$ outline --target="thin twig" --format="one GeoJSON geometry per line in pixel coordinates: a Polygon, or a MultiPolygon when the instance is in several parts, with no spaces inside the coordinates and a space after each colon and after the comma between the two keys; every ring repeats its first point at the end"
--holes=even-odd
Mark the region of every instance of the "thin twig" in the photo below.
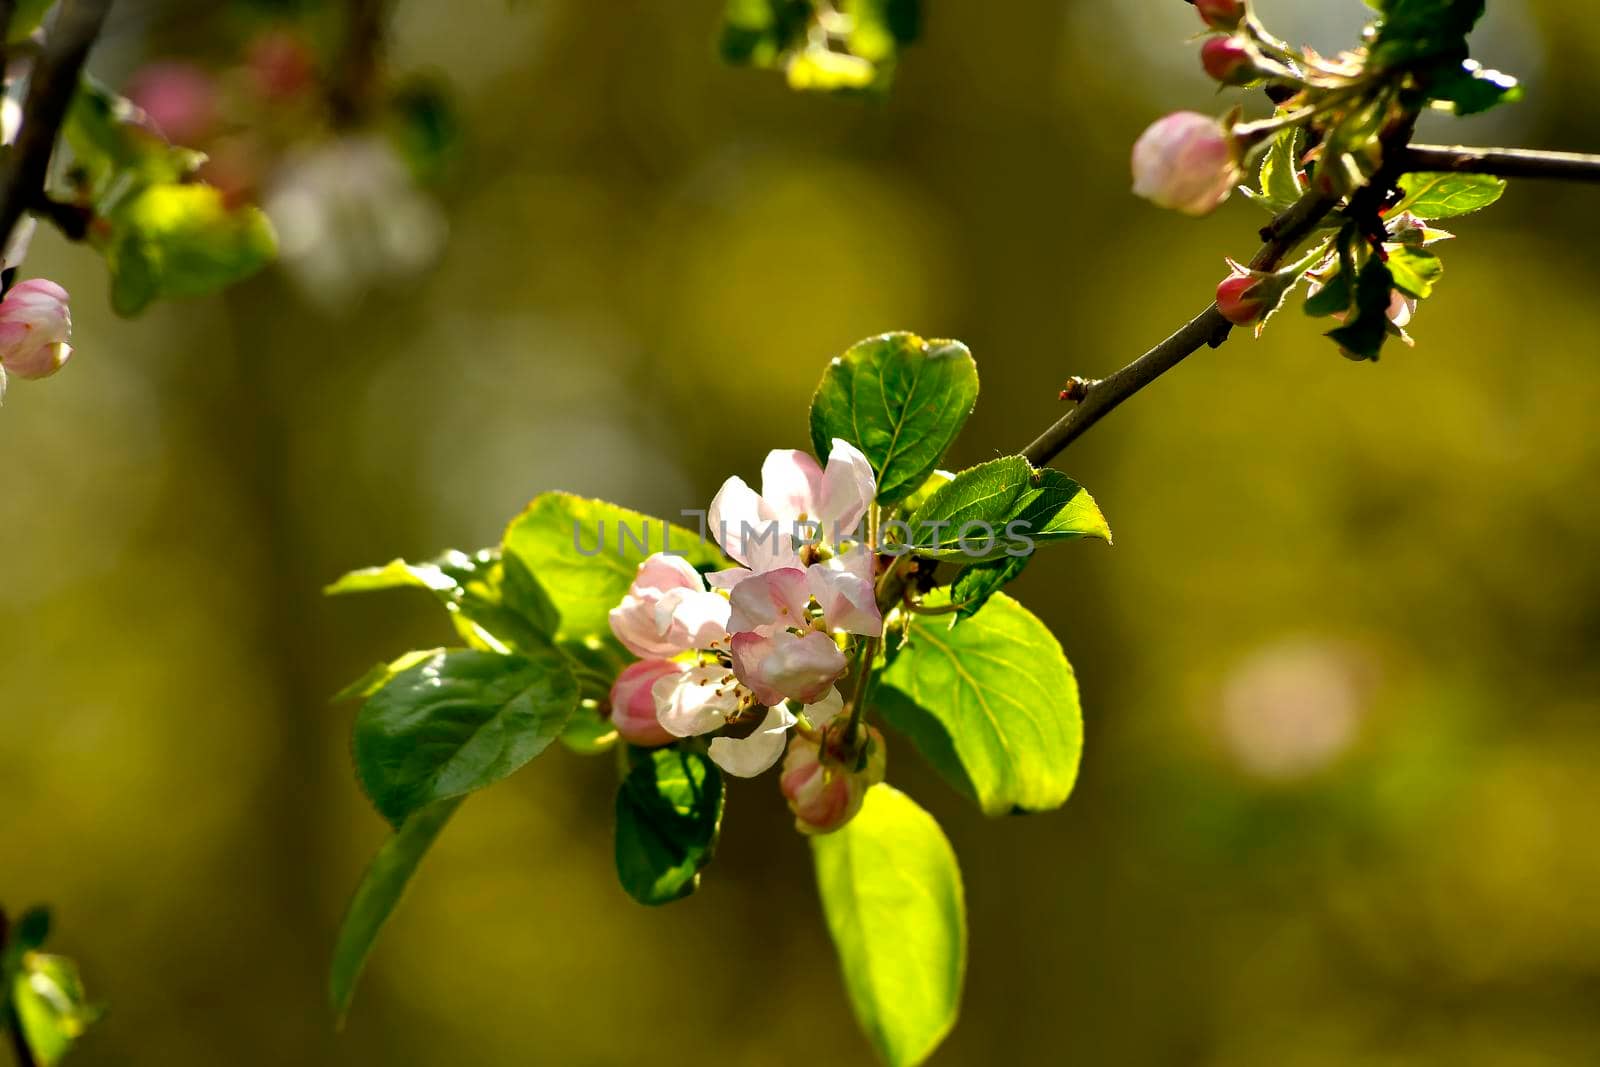
{"type": "Polygon", "coordinates": [[[0,171],[0,246],[5,244],[24,212],[35,203],[41,193],[54,147],[73,95],[78,86],[82,68],[110,9],[111,0],[64,0],[33,71],[17,140],[0,171]]]}
{"type": "Polygon", "coordinates": [[[1476,173],[1509,178],[1542,178],[1600,182],[1600,155],[1519,149],[1420,145],[1411,145],[1403,152],[1402,167],[1405,171],[1476,173]]]}
{"type": "MultiPolygon", "coordinates": [[[[1176,332],[1137,359],[1106,378],[1088,382],[1076,391],[1083,397],[1077,405],[1029,445],[1022,454],[1037,467],[1049,461],[1117,406],[1206,344],[1216,348],[1225,341],[1232,327],[1213,303],[1176,332]]],[[[1248,264],[1253,270],[1272,271],[1337,204],[1337,199],[1312,191],[1272,220],[1261,232],[1265,242],[1248,264]]]]}

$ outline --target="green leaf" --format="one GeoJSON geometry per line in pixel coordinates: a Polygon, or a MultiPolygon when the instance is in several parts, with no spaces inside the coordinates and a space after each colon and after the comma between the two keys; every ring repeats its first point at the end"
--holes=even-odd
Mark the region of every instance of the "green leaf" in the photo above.
{"type": "Polygon", "coordinates": [[[579,685],[580,703],[561,736],[562,745],[580,755],[595,755],[612,749],[620,738],[609,717],[610,690],[617,676],[635,658],[608,635],[607,640],[594,639],[586,643],[564,641],[559,647],[567,655],[579,685]]]}
{"type": "Polygon", "coordinates": [[[501,560],[499,549],[484,549],[470,555],[453,550],[427,562],[411,563],[398,558],[382,566],[349,572],[323,590],[328,596],[416,587],[433,593],[451,615],[455,628],[472,647],[499,652],[545,647],[560,621],[549,597],[520,560],[501,560]]]}
{"type": "Polygon", "coordinates": [[[1058,470],[1049,467],[1036,470],[1007,524],[1018,538],[1044,544],[1083,538],[1096,539],[1111,543],[1112,536],[1108,523],[1093,498],[1077,483],[1058,470]]]}
{"type": "Polygon", "coordinates": [[[913,493],[928,479],[970,415],[978,393],[978,378],[974,360],[965,345],[947,340],[926,341],[913,334],[901,332],[882,335],[859,342],[829,364],[813,399],[810,416],[811,439],[818,458],[827,459],[833,438],[841,438],[859,447],[877,475],[877,502],[890,505],[913,493]]]}
{"type": "Polygon", "coordinates": [[[1023,456],[1008,456],[966,469],[931,494],[926,503],[905,522],[915,554],[926,558],[959,560],[972,563],[1031,553],[1035,544],[1089,537],[1110,541],[1110,530],[1096,503],[1082,487],[1052,467],[1036,471],[1023,456]]]}
{"type": "Polygon", "coordinates": [[[1349,312],[1352,301],[1352,297],[1347,276],[1342,271],[1329,279],[1313,294],[1307,297],[1304,306],[1305,314],[1314,317],[1322,317],[1349,312]]]}
{"type": "Polygon", "coordinates": [[[834,0],[824,6],[819,0],[727,0],[719,49],[726,62],[771,69],[783,68],[791,88],[806,90],[854,91],[886,89],[891,80],[900,48],[918,36],[920,17],[918,0],[834,0]]]}
{"type": "Polygon", "coordinates": [[[1348,321],[1325,335],[1339,344],[1344,355],[1355,360],[1377,360],[1390,329],[1389,310],[1394,282],[1387,266],[1374,255],[1363,265],[1357,278],[1354,311],[1348,321]]]}
{"type": "Polygon", "coordinates": [[[115,214],[120,204],[151,186],[185,181],[200,165],[206,157],[190,149],[173,146],[162,137],[142,110],[92,77],[84,75],[72,99],[63,126],[63,136],[72,155],[75,170],[79,173],[97,214],[108,217],[115,214]]]}
{"type": "Polygon", "coordinates": [[[1486,175],[1430,172],[1418,172],[1403,176],[1398,183],[1403,197],[1388,213],[1393,216],[1406,211],[1424,220],[1452,218],[1478,211],[1496,202],[1504,192],[1507,184],[1501,179],[1486,175]]]}
{"type": "MultiPolygon", "coordinates": [[[[1012,598],[996,592],[981,611],[952,629],[942,616],[915,616],[908,623],[907,643],[883,674],[883,681],[903,693],[941,725],[984,813],[992,815],[1053,809],[1064,803],[1074,786],[1082,747],[1082,722],[1075,676],[1059,645],[1047,627],[1012,598]]],[[[913,729],[905,731],[924,754],[938,749],[941,740],[913,729]]]]}
{"type": "Polygon", "coordinates": [[[732,566],[714,546],[693,531],[605,502],[554,492],[539,496],[508,526],[501,549],[505,561],[517,560],[540,583],[559,615],[558,639],[566,640],[611,639],[608,613],[619,604],[632,583],[640,563],[653,552],[671,551],[701,570],[732,566]]]}
{"type": "Polygon", "coordinates": [[[900,502],[899,506],[903,514],[911,515],[921,508],[936,490],[953,480],[955,476],[953,472],[942,470],[934,470],[923,482],[920,487],[900,502]]]}
{"type": "Polygon", "coordinates": [[[22,959],[22,967],[12,980],[11,1003],[23,1038],[40,1067],[51,1067],[61,1061],[73,1045],[102,1014],[99,1006],[89,1003],[76,964],[66,957],[29,951],[22,959]]]}
{"type": "Polygon", "coordinates": [[[954,852],[936,822],[907,796],[882,783],[868,790],[861,812],[838,832],[811,838],[820,897],[856,1019],[881,1058],[890,1067],[911,1067],[926,1060],[956,1023],[965,971],[967,937],[964,892],[954,852]]]}
{"type": "Polygon", "coordinates": [[[969,618],[980,610],[994,594],[1019,575],[1033,556],[1029,554],[1003,558],[966,567],[958,574],[949,591],[949,602],[963,605],[954,616],[956,620],[969,618]]]}
{"type": "Polygon", "coordinates": [[[1304,132],[1300,126],[1290,126],[1276,134],[1263,158],[1259,174],[1261,198],[1277,210],[1283,210],[1295,203],[1305,191],[1306,185],[1301,170],[1300,159],[1304,151],[1304,132]]]}
{"type": "Polygon", "coordinates": [[[254,205],[228,207],[219,189],[203,184],[163,184],[146,187],[121,204],[110,217],[111,235],[105,251],[112,274],[112,307],[119,315],[135,316],[157,297],[204,296],[247,278],[273,259],[276,253],[276,238],[266,215],[254,205]]]}
{"type": "Polygon", "coordinates": [[[1393,280],[1393,286],[1406,294],[1417,299],[1425,299],[1431,295],[1433,287],[1443,272],[1443,263],[1434,253],[1417,248],[1399,246],[1390,248],[1387,265],[1393,280]]]}
{"type": "Polygon", "coordinates": [[[1389,0],[1383,6],[1384,13],[1372,46],[1371,69],[1378,71],[1440,57],[1466,59],[1467,36],[1484,13],[1486,0],[1389,0]]]}
{"type": "Polygon", "coordinates": [[[396,675],[445,651],[442,647],[424,650],[413,650],[389,662],[376,664],[361,676],[343,688],[331,698],[331,703],[340,703],[350,700],[368,698],[388,684],[396,675]]]}
{"type": "Polygon", "coordinates": [[[1520,100],[1524,92],[1515,77],[1496,70],[1488,69],[1469,59],[1447,74],[1432,81],[1427,90],[1432,99],[1448,104],[1455,114],[1462,116],[1483,112],[1501,104],[1520,100]]]}
{"type": "Polygon", "coordinates": [[[950,482],[938,488],[906,522],[909,531],[907,539],[917,555],[932,558],[965,559],[968,563],[1004,555],[1006,550],[1019,547],[1001,537],[1006,521],[1016,513],[1020,501],[1031,488],[1033,468],[1023,456],[1006,456],[960,471],[950,482]],[[988,542],[988,552],[979,550],[988,542]]]}
{"type": "Polygon", "coordinates": [[[409,816],[377,852],[350,903],[338,935],[329,976],[329,1001],[336,1018],[342,1022],[377,936],[397,906],[423,857],[462,801],[458,798],[428,805],[409,816]]]}
{"type": "Polygon", "coordinates": [[[367,700],[356,719],[353,747],[358,777],[380,813],[397,827],[412,813],[436,801],[464,795],[503,779],[543,751],[561,733],[578,701],[578,690],[565,657],[553,648],[521,655],[502,655],[472,650],[442,652],[403,671],[367,700]]]}
{"type": "Polygon", "coordinates": [[[644,905],[661,905],[690,895],[698,887],[701,870],[710,862],[718,838],[723,809],[723,781],[718,769],[705,755],[669,747],[650,750],[630,750],[633,767],[619,788],[616,805],[615,859],[620,882],[631,897],[644,905]]]}
{"type": "Polygon", "coordinates": [[[878,684],[871,689],[871,708],[891,727],[913,741],[922,758],[961,795],[974,803],[979,803],[977,788],[968,777],[948,731],[940,720],[901,691],[888,684],[878,684]]]}

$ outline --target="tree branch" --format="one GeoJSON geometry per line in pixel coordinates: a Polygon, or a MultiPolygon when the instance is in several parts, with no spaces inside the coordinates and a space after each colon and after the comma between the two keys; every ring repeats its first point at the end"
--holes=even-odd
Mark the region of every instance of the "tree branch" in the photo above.
{"type": "Polygon", "coordinates": [[[1404,151],[1400,165],[1404,171],[1476,173],[1508,178],[1543,178],[1600,182],[1600,155],[1516,149],[1420,145],[1411,145],[1404,151]]]}
{"type": "MultiPolygon", "coordinates": [[[[1214,303],[1161,343],[1105,379],[1077,383],[1078,404],[1023,450],[1023,455],[1036,467],[1048,462],[1117,406],[1203,346],[1219,347],[1227,338],[1232,328],[1214,303]]],[[[1265,242],[1248,264],[1253,270],[1273,271],[1337,204],[1337,199],[1312,191],[1271,221],[1260,233],[1265,242]]]]}
{"type": "Polygon", "coordinates": [[[18,137],[0,170],[0,247],[7,243],[23,213],[40,199],[49,162],[88,54],[103,25],[112,0],[64,0],[31,77],[18,137]]]}

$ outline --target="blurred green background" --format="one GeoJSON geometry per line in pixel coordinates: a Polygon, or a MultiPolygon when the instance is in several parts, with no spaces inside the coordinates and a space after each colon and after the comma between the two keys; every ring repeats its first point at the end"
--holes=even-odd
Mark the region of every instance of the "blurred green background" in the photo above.
{"type": "MultiPolygon", "coordinates": [[[[776,75],[723,68],[713,57],[719,2],[405,2],[397,10],[394,64],[436,68],[453,83],[469,140],[441,202],[450,237],[432,268],[327,308],[271,275],[217,300],[165,305],[131,324],[111,317],[96,257],[43,235],[27,267],[73,291],[77,356],[56,380],[14,384],[0,417],[0,899],[55,905],[58,936],[112,1012],[78,1050],[79,1065],[865,1063],[812,891],[809,861],[771,777],[733,787],[721,853],[695,898],[656,912],[631,904],[611,871],[612,764],[557,750],[462,809],[379,946],[346,1033],[334,1035],[323,1006],[324,970],[344,904],[384,829],[355,786],[345,753],[352,710],[327,697],[380,657],[449,640],[445,622],[422,596],[325,601],[319,586],[350,567],[490,543],[527,497],[560,487],[663,513],[704,505],[729,473],[753,477],[767,448],[804,446],[808,395],[828,358],[861,337],[896,327],[966,340],[978,358],[984,391],[954,461],[1017,450],[1057,415],[1061,379],[1112,371],[1195,313],[1263,218],[1241,201],[1200,222],[1157,211],[1128,194],[1127,149],[1148,121],[1177,106],[1222,111],[1185,38],[1199,25],[1180,1],[935,0],[886,103],[793,95],[776,75]]],[[[1015,589],[1057,632],[1081,676],[1088,738],[1077,795],[1057,814],[987,822],[891,739],[890,778],[938,815],[962,856],[973,942],[964,1017],[934,1063],[1511,1066],[1600,1062],[1600,557],[1597,191],[1524,182],[1484,217],[1459,220],[1440,292],[1378,366],[1347,363],[1298,313],[1191,359],[1057,461],[1097,495],[1119,539],[1043,555],[1015,589]]],[[[1526,102],[1471,122],[1429,121],[1427,139],[1600,149],[1600,22],[1588,0],[1494,0],[1476,54],[1525,78],[1526,102]]],[[[223,63],[199,8],[127,3],[94,63],[114,82],[154,55],[223,63]]],[[[1363,21],[1358,0],[1261,0],[1258,9],[1279,35],[1337,49],[1363,21]]]]}

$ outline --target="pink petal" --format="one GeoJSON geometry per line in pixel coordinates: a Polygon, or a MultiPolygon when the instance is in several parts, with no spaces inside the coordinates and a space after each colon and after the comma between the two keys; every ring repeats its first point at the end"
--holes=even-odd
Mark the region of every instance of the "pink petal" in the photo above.
{"type": "Polygon", "coordinates": [[[796,717],[784,707],[778,705],[770,707],[764,720],[754,733],[743,739],[724,737],[713,738],[708,748],[708,756],[725,771],[739,777],[754,777],[771,768],[783,754],[787,731],[796,721],[796,717]]]}
{"type": "Polygon", "coordinates": [[[876,482],[870,463],[857,448],[842,439],[833,438],[827,467],[822,476],[821,500],[817,517],[824,525],[824,539],[833,544],[852,536],[876,494],[876,482]]]}
{"type": "Polygon", "coordinates": [[[847,659],[830,637],[814,630],[800,637],[782,630],[766,637],[753,633],[739,633],[732,638],[731,646],[735,673],[761,703],[772,706],[786,699],[794,699],[807,704],[820,700],[846,668],[847,659]]]}
{"type": "Polygon", "coordinates": [[[823,472],[817,461],[808,453],[797,450],[773,450],[768,455],[762,467],[762,497],[776,517],[787,524],[802,516],[814,520],[818,519],[823,492],[823,472]]]}
{"type": "Polygon", "coordinates": [[[810,598],[806,572],[796,568],[780,568],[750,577],[734,588],[730,595],[731,610],[727,624],[730,632],[758,631],[764,634],[792,627],[807,626],[806,611],[810,598]]]}

